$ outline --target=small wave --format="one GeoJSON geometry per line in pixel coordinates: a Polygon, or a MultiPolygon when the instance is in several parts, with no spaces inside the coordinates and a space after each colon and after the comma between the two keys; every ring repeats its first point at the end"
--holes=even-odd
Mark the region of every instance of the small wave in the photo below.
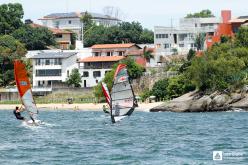
{"type": "Polygon", "coordinates": [[[231,110],[225,112],[246,112],[246,110],[239,108],[231,108],[231,110]]]}

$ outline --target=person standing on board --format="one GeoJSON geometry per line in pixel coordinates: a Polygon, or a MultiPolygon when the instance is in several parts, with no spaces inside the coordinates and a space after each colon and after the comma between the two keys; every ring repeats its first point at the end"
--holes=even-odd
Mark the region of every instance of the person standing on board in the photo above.
{"type": "Polygon", "coordinates": [[[16,118],[16,119],[21,120],[23,120],[24,122],[25,118],[21,116],[21,107],[20,110],[18,106],[16,106],[15,110],[13,112],[16,118]]]}

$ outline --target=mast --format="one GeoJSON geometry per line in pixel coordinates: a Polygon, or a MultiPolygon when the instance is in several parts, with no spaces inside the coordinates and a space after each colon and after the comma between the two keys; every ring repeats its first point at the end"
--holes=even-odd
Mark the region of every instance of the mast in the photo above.
{"type": "Polygon", "coordinates": [[[125,117],[131,115],[135,108],[135,104],[136,100],[134,96],[134,94],[129,78],[127,71],[126,65],[122,64],[119,64],[115,72],[114,76],[114,80],[113,87],[111,93],[111,119],[113,123],[117,121],[118,120],[120,120],[125,117]]]}
{"type": "Polygon", "coordinates": [[[31,89],[31,85],[29,80],[27,71],[25,67],[25,64],[18,60],[15,60],[14,63],[14,73],[16,84],[21,100],[22,104],[24,105],[26,110],[28,111],[30,116],[32,116],[32,114],[38,114],[38,110],[36,106],[35,102],[33,98],[32,90],[31,89]]]}

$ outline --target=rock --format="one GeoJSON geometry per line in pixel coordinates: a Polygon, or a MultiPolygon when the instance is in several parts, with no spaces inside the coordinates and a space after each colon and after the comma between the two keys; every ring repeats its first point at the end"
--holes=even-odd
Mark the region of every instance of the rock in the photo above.
{"type": "Polygon", "coordinates": [[[228,100],[228,104],[231,104],[239,101],[245,97],[243,94],[239,93],[235,93],[231,95],[231,98],[229,102],[228,100]]]}
{"type": "Polygon", "coordinates": [[[205,95],[201,97],[202,93],[197,93],[197,91],[195,91],[186,94],[180,97],[174,99],[154,108],[150,109],[151,112],[165,111],[180,112],[206,112],[221,111],[225,111],[230,109],[231,108],[237,108],[248,109],[248,94],[244,93],[231,93],[230,96],[226,94],[223,94],[216,92],[210,95],[205,95]]]}
{"type": "Polygon", "coordinates": [[[212,107],[212,108],[224,106],[228,101],[230,98],[229,96],[225,94],[220,94],[222,95],[218,95],[214,97],[211,103],[212,107]]]}
{"type": "Polygon", "coordinates": [[[208,111],[210,107],[210,104],[212,100],[210,97],[211,96],[202,96],[204,97],[199,98],[201,99],[195,100],[192,102],[191,103],[190,108],[189,106],[189,111],[192,112],[201,112],[208,111]]]}

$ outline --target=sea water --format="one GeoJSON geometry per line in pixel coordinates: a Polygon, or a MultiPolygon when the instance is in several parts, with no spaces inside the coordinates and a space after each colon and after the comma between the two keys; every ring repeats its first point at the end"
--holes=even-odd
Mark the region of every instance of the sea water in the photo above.
{"type": "Polygon", "coordinates": [[[143,164],[161,165],[165,164],[172,165],[176,164],[180,165],[187,164],[191,165],[198,164],[206,165],[217,164],[248,164],[248,113],[244,112],[199,113],[172,113],[168,112],[160,113],[134,112],[133,115],[116,124],[112,124],[110,118],[102,112],[82,111],[41,111],[39,117],[44,123],[42,126],[28,126],[16,120],[12,112],[8,110],[2,110],[0,113],[1,118],[0,123],[0,164],[3,165],[43,164],[54,165],[66,164],[71,165],[88,165],[92,164],[107,165],[132,164],[136,165],[143,164]],[[213,151],[221,153],[215,157],[219,160],[213,160],[213,151]]]}

